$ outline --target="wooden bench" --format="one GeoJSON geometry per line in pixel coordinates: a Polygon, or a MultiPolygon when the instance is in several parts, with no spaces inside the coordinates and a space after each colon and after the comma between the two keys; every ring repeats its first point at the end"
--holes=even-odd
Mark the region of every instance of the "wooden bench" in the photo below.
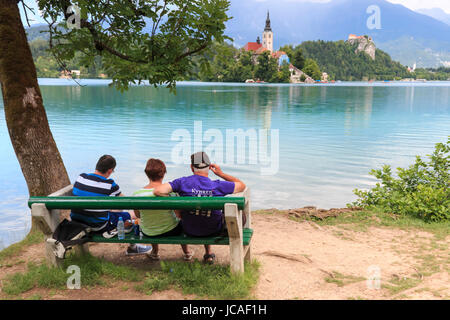
{"type": "MultiPolygon", "coordinates": [[[[124,240],[120,240],[116,237],[109,239],[104,238],[100,235],[92,235],[89,242],[100,243],[150,243],[159,244],[230,245],[230,264],[232,273],[242,273],[244,269],[244,261],[251,260],[251,240],[253,232],[251,228],[250,195],[248,188],[242,193],[224,197],[77,197],[71,196],[73,186],[70,185],[46,197],[30,197],[28,204],[31,209],[31,213],[46,239],[51,238],[60,221],[60,211],[67,209],[106,209],[110,210],[153,209],[182,209],[189,210],[193,209],[224,210],[228,233],[228,237],[189,237],[185,235],[173,237],[151,237],[136,238],[131,234],[127,234],[124,240]],[[242,225],[242,214],[246,214],[246,225],[242,225]]],[[[53,252],[51,245],[46,242],[46,257],[48,264],[56,266],[61,263],[61,259],[57,258],[53,252]]],[[[80,254],[89,252],[87,244],[75,248],[80,254]]]]}

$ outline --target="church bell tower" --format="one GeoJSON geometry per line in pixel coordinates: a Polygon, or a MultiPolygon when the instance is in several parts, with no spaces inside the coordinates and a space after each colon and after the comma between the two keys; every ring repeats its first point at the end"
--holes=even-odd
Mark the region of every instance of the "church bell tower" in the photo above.
{"type": "Polygon", "coordinates": [[[263,47],[267,49],[272,53],[273,51],[273,33],[271,28],[271,24],[269,14],[269,10],[267,13],[266,25],[263,34],[262,38],[263,42],[263,47]]]}

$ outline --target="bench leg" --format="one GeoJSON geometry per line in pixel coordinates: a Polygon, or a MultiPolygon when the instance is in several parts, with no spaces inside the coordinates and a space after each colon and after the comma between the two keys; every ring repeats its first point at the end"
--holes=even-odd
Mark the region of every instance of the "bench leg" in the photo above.
{"type": "Polygon", "coordinates": [[[251,262],[251,247],[250,245],[245,247],[245,252],[244,261],[249,262],[251,262]]]}
{"type": "Polygon", "coordinates": [[[225,217],[227,225],[229,237],[231,271],[234,273],[240,274],[244,272],[244,253],[243,242],[242,223],[242,219],[239,219],[239,214],[238,208],[236,204],[225,204],[225,217]]]}
{"type": "Polygon", "coordinates": [[[75,255],[76,254],[81,256],[84,255],[88,255],[90,253],[89,248],[89,247],[88,243],[84,243],[86,244],[78,245],[74,246],[75,255]]]}
{"type": "Polygon", "coordinates": [[[48,266],[53,267],[58,267],[62,266],[63,262],[63,259],[59,258],[54,254],[53,250],[53,246],[52,244],[47,242],[46,240],[53,237],[51,236],[53,235],[45,235],[45,250],[46,262],[48,266]]]}

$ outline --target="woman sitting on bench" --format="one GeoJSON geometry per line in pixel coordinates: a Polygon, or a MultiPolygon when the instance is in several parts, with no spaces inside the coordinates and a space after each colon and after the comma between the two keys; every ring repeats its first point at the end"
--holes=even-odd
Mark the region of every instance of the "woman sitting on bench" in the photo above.
{"type": "MultiPolygon", "coordinates": [[[[136,216],[140,218],[140,226],[143,234],[149,237],[155,237],[176,236],[182,234],[183,230],[180,219],[177,216],[172,210],[134,210],[136,216]]],[[[162,182],[167,171],[164,162],[158,159],[151,158],[147,162],[145,172],[149,180],[149,184],[133,193],[133,196],[144,197],[142,196],[154,197],[153,190],[158,186],[162,185],[162,182]]],[[[158,244],[152,244],[152,251],[146,255],[152,260],[160,260],[160,256],[157,254],[159,249],[158,244]]],[[[188,245],[181,245],[184,254],[182,258],[186,261],[192,260],[193,252],[188,250],[188,245]]]]}

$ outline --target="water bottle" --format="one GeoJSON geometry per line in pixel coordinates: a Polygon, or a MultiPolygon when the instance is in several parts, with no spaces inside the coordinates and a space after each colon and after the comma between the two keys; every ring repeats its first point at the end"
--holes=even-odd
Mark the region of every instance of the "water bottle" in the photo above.
{"type": "Polygon", "coordinates": [[[123,240],[125,238],[124,223],[123,218],[121,217],[119,217],[119,220],[117,225],[118,237],[119,240],[123,240]]]}

